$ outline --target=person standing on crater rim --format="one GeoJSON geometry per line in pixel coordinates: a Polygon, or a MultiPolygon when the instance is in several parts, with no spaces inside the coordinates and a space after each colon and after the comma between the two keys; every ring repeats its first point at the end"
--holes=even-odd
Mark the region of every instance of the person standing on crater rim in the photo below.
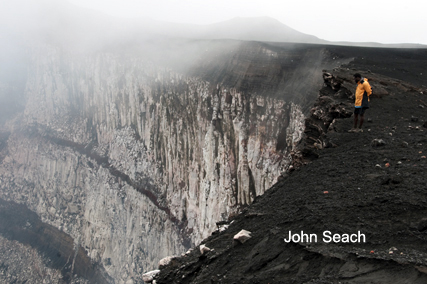
{"type": "Polygon", "coordinates": [[[364,120],[364,115],[365,111],[369,108],[369,96],[373,93],[370,85],[368,82],[367,78],[362,78],[361,74],[357,73],[353,75],[355,81],[357,85],[355,95],[355,99],[354,122],[354,127],[348,132],[363,132],[362,127],[364,120]],[[359,127],[357,127],[358,121],[360,115],[360,122],[359,127]]]}

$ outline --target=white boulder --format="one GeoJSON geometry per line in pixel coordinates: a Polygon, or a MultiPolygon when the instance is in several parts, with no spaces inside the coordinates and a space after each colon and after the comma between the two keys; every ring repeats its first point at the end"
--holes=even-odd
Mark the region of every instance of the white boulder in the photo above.
{"type": "Polygon", "coordinates": [[[240,242],[240,243],[244,243],[245,242],[249,239],[251,238],[251,232],[242,229],[239,233],[234,236],[234,240],[236,240],[240,242]]]}
{"type": "Polygon", "coordinates": [[[154,279],[154,277],[161,271],[159,270],[155,270],[148,272],[142,275],[142,278],[145,283],[151,283],[154,279]]]}
{"type": "Polygon", "coordinates": [[[202,255],[203,255],[208,252],[212,250],[211,249],[204,245],[201,245],[200,247],[200,251],[202,255]]]}
{"type": "Polygon", "coordinates": [[[176,256],[168,256],[160,260],[158,265],[159,267],[160,268],[168,265],[175,257],[176,256]]]}

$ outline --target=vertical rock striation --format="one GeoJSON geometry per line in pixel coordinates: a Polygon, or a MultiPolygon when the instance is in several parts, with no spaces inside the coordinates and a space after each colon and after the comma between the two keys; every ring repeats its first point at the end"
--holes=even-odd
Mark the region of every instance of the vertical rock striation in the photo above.
{"type": "Polygon", "coordinates": [[[291,152],[300,139],[304,128],[304,102],[312,100],[303,93],[318,88],[322,81],[310,77],[326,59],[323,49],[299,51],[253,44],[240,49],[234,44],[228,49],[233,50],[219,61],[204,67],[200,60],[192,70],[204,70],[199,75],[158,64],[142,55],[131,56],[107,51],[90,54],[74,54],[46,45],[33,50],[26,86],[26,107],[22,115],[8,122],[6,128],[11,134],[1,143],[0,198],[23,204],[40,216],[41,220],[68,234],[85,249],[94,262],[102,264],[110,276],[120,283],[133,280],[141,281],[142,272],[154,267],[162,257],[182,252],[191,245],[208,236],[215,228],[215,222],[226,219],[242,206],[250,204],[256,196],[264,193],[290,164],[291,152]],[[309,75],[309,82],[302,89],[297,83],[309,75]]]}

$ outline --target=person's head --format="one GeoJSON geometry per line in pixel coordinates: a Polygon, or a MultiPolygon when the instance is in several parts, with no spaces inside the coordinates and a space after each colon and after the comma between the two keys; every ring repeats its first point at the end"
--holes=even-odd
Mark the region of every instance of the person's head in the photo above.
{"type": "Polygon", "coordinates": [[[361,79],[361,74],[357,73],[356,72],[353,76],[356,83],[358,83],[361,79]]]}

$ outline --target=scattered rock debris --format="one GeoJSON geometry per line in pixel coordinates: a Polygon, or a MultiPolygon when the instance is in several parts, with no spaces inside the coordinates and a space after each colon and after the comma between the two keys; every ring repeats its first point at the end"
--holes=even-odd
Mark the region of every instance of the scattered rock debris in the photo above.
{"type": "Polygon", "coordinates": [[[351,75],[361,69],[347,70],[338,68],[335,75],[325,75],[326,81],[318,102],[306,122],[306,131],[302,142],[293,153],[293,171],[289,171],[281,180],[263,195],[256,198],[256,202],[234,218],[234,222],[222,233],[215,233],[204,241],[205,245],[215,249],[215,254],[200,255],[197,251],[178,259],[180,266],[168,266],[160,272],[158,284],[181,283],[347,283],[405,283],[410,279],[411,283],[427,283],[427,223],[426,219],[427,197],[425,193],[427,159],[420,158],[425,138],[425,132],[408,130],[408,117],[414,116],[423,119],[423,110],[418,107],[417,99],[419,95],[408,83],[371,73],[369,78],[374,86],[381,81],[390,95],[371,98],[371,107],[364,116],[373,117],[374,123],[370,124],[370,130],[357,135],[346,133],[352,126],[352,98],[346,91],[355,88],[351,75]],[[366,242],[354,243],[326,243],[321,239],[324,231],[341,234],[361,232],[366,235],[366,242]],[[291,232],[297,234],[301,232],[318,236],[317,242],[305,243],[287,243],[283,239],[288,237],[291,232]],[[236,245],[231,239],[243,229],[253,232],[248,245],[236,245]],[[347,111],[335,112],[331,107],[338,99],[342,98],[342,105],[351,114],[336,118],[347,111]],[[319,149],[318,145],[333,144],[337,146],[319,149]],[[248,212],[257,212],[249,217],[248,212]],[[333,100],[325,98],[327,93],[333,100]],[[321,194],[327,191],[335,194],[321,194]],[[396,108],[400,115],[396,116],[396,108]]]}

